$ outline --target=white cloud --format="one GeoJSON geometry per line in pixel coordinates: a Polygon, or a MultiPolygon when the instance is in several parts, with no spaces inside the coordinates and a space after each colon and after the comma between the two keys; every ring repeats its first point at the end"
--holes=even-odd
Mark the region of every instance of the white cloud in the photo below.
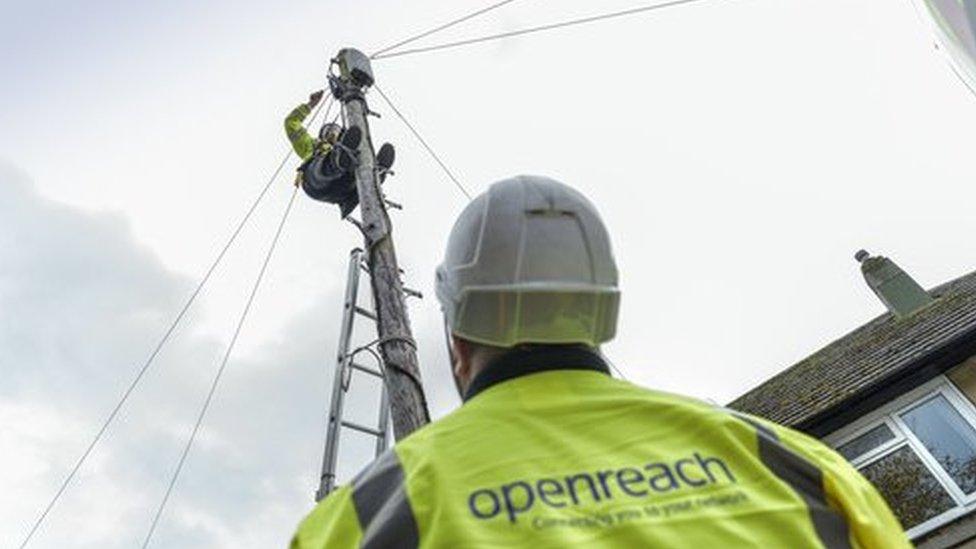
{"type": "MultiPolygon", "coordinates": [[[[60,483],[192,287],[185,278],[167,271],[154,256],[134,241],[124,221],[117,215],[85,212],[41,198],[22,175],[2,167],[0,177],[0,307],[0,368],[8,382],[0,390],[0,516],[0,538],[19,539],[60,483]]],[[[333,293],[312,298],[283,334],[251,353],[234,355],[155,537],[158,547],[260,547],[284,545],[301,517],[310,509],[320,463],[337,328],[339,295],[333,293]]],[[[132,547],[144,534],[223,352],[223,344],[186,326],[178,331],[36,536],[36,547],[75,546],[132,547]]],[[[346,413],[370,422],[378,393],[368,379],[356,382],[346,413]]],[[[347,478],[369,459],[372,441],[344,438],[340,478],[347,478]]],[[[433,379],[437,395],[454,389],[433,379]]],[[[261,315],[261,296],[253,313],[261,315]]]]}

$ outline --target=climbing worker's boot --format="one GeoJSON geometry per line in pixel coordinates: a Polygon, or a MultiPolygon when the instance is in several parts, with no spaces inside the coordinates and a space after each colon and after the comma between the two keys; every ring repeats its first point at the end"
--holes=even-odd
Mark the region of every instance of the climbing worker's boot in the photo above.
{"type": "Polygon", "coordinates": [[[384,143],[380,148],[376,156],[376,164],[381,183],[382,183],[386,176],[393,173],[390,169],[395,160],[395,148],[389,143],[384,143]]]}
{"type": "Polygon", "coordinates": [[[363,135],[361,129],[355,126],[351,126],[345,130],[336,145],[332,154],[336,167],[342,171],[349,170],[355,166],[357,154],[357,150],[363,135]]]}

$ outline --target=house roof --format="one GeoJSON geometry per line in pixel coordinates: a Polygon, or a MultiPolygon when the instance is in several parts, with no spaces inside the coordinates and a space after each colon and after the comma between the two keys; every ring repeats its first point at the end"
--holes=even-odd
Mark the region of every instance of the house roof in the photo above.
{"type": "Polygon", "coordinates": [[[928,356],[976,335],[976,271],[928,291],[936,299],[932,304],[904,318],[898,318],[890,313],[883,314],[785,370],[731,402],[730,408],[760,416],[788,426],[800,426],[817,416],[853,401],[857,397],[909,372],[928,356]]]}

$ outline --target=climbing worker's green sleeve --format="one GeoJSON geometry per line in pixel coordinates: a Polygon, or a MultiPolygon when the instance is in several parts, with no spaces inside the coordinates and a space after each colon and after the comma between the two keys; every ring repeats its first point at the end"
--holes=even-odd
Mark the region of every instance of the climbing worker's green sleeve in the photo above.
{"type": "Polygon", "coordinates": [[[683,397],[644,389],[596,371],[557,370],[525,375],[490,386],[449,415],[412,433],[318,505],[300,526],[292,542],[292,549],[355,548],[527,547],[532,549],[582,547],[760,547],[802,549],[882,549],[911,547],[903,529],[875,488],[839,455],[818,441],[791,429],[683,397]]]}
{"type": "Polygon", "coordinates": [[[315,140],[308,134],[303,125],[303,121],[310,113],[311,109],[307,104],[303,103],[291,111],[284,121],[284,125],[287,136],[292,145],[295,152],[302,160],[306,160],[313,155],[315,145],[315,140]]]}

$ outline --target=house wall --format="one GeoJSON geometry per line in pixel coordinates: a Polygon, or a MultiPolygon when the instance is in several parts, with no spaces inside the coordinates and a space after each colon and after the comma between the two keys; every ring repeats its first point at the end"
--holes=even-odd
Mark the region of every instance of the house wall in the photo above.
{"type": "Polygon", "coordinates": [[[946,375],[961,392],[972,402],[976,405],[976,356],[974,356],[949,371],[946,375]]]}

